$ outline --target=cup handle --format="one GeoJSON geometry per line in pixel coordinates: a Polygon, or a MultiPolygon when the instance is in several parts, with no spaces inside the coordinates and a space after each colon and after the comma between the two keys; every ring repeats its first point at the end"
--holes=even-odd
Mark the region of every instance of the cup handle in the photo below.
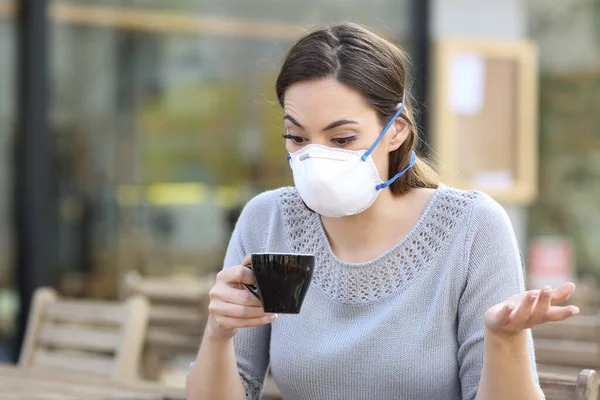
{"type": "MultiPolygon", "coordinates": [[[[244,286],[258,299],[262,301],[258,292],[258,290],[256,286],[243,283],[244,286]]],[[[250,269],[252,268],[248,265],[245,266],[250,269]]]]}

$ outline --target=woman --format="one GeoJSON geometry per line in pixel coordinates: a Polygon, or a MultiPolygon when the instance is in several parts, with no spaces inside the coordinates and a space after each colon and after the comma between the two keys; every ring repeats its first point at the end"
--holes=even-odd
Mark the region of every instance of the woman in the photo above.
{"type": "Polygon", "coordinates": [[[530,400],[544,398],[539,390],[529,327],[550,321],[564,320],[579,311],[574,307],[557,307],[574,289],[574,284],[525,292],[520,255],[512,228],[504,210],[487,195],[474,191],[459,191],[440,184],[431,169],[414,155],[418,137],[406,93],[406,62],[402,50],[358,25],[345,23],[328,26],[301,38],[289,52],[277,80],[276,91],[284,113],[286,147],[296,186],[263,193],[249,202],[241,214],[228,247],[225,264],[210,295],[210,315],[202,345],[187,382],[188,399],[259,399],[268,364],[284,399],[487,399],[530,400]],[[317,256],[313,281],[299,315],[265,315],[258,300],[242,285],[255,283],[247,266],[250,252],[305,252],[317,256]]]}

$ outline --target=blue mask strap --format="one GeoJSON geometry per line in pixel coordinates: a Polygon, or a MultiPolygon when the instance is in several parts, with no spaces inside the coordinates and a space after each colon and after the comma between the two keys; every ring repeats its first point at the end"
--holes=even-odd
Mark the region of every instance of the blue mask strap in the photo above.
{"type": "Polygon", "coordinates": [[[383,183],[376,186],[376,190],[378,191],[387,187],[393,183],[395,181],[402,176],[411,168],[415,165],[416,161],[416,155],[415,151],[411,151],[411,157],[409,165],[403,170],[386,182],[383,183]]]}
{"type": "Polygon", "coordinates": [[[398,110],[391,119],[378,137],[368,150],[365,152],[361,158],[362,161],[365,161],[375,148],[395,121],[399,118],[404,108],[405,102],[405,92],[403,95],[402,102],[398,110]]]}

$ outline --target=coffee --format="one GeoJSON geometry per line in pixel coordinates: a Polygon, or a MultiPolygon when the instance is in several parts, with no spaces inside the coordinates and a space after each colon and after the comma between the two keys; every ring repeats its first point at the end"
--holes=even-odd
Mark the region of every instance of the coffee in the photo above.
{"type": "Polygon", "coordinates": [[[311,281],[315,262],[314,256],[301,254],[261,253],[251,254],[251,265],[247,266],[252,270],[257,286],[245,285],[255,296],[261,300],[265,313],[279,313],[298,314],[311,281]]]}

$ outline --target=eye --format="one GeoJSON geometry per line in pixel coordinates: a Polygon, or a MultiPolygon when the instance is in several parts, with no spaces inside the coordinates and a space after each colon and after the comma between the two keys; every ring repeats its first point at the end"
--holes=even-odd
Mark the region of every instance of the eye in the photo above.
{"type": "Polygon", "coordinates": [[[299,145],[303,143],[304,143],[305,139],[302,137],[288,134],[284,134],[281,136],[285,139],[293,141],[295,144],[299,145]]]}
{"type": "Polygon", "coordinates": [[[358,138],[355,136],[348,136],[350,137],[333,138],[332,141],[335,144],[342,147],[356,140],[358,138]]]}

